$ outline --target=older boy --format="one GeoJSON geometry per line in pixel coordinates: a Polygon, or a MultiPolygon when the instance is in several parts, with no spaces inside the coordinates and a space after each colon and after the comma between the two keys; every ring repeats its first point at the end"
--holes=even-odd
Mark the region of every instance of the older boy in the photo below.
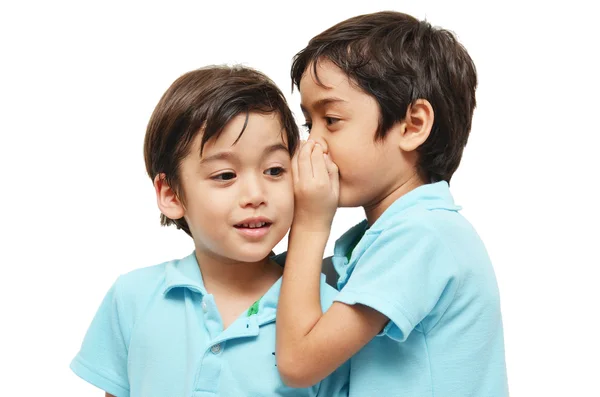
{"type": "Polygon", "coordinates": [[[311,137],[293,160],[296,206],[278,312],[277,348],[278,368],[288,385],[307,386],[320,380],[351,357],[350,396],[445,396],[507,396],[507,388],[500,303],[493,269],[482,241],[452,199],[448,184],[460,161],[469,134],[475,102],[476,72],[470,56],[450,32],[398,12],[379,12],[345,20],[313,38],[295,58],[291,75],[301,94],[302,107],[311,137]],[[339,276],[339,296],[323,315],[319,301],[320,262],[336,207],[363,206],[367,219],[351,229],[336,242],[333,261],[339,276]]]}

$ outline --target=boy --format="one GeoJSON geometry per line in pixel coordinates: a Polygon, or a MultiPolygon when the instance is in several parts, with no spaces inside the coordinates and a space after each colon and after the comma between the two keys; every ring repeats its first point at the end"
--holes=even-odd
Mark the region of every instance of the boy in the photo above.
{"type": "Polygon", "coordinates": [[[507,388],[501,316],[497,284],[487,252],[472,226],[460,215],[447,186],[457,167],[469,134],[475,102],[476,72],[470,56],[449,31],[439,29],[400,12],[382,12],[350,18],[317,35],[293,60],[292,81],[298,87],[310,137],[293,160],[296,205],[279,304],[277,338],[277,365],[287,385],[304,386],[317,382],[351,357],[350,396],[461,396],[507,396],[507,388]],[[319,303],[319,277],[321,260],[336,207],[363,206],[367,219],[349,230],[335,244],[333,263],[339,275],[339,293],[331,307],[323,315],[319,303]]]}
{"type": "MultiPolygon", "coordinates": [[[[275,315],[284,257],[271,257],[273,247],[284,237],[292,221],[294,201],[290,165],[298,140],[298,129],[284,97],[272,81],[261,73],[246,67],[207,67],[184,74],[172,84],[156,106],[146,131],[144,152],[147,171],[154,184],[162,225],[174,224],[192,237],[196,251],[185,258],[134,271],[119,277],[106,296],[87,333],[79,353],[70,366],[76,374],[113,396],[173,397],[178,396],[347,396],[348,365],[317,385],[299,390],[284,386],[278,374],[275,357],[275,315]]],[[[328,306],[335,291],[322,282],[323,305],[328,306]]]]}

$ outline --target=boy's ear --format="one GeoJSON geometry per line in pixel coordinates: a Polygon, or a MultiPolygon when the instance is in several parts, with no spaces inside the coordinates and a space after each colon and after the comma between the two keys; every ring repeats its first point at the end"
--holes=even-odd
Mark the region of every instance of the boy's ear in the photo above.
{"type": "Polygon", "coordinates": [[[154,186],[156,194],[158,206],[162,214],[171,219],[179,219],[183,217],[185,213],[185,209],[181,201],[174,190],[169,186],[165,178],[165,173],[160,173],[154,179],[154,186]]]}
{"type": "Polygon", "coordinates": [[[410,152],[414,151],[426,141],[431,131],[434,120],[434,111],[428,100],[423,99],[419,99],[408,107],[405,117],[401,124],[399,142],[400,149],[406,152],[410,152]]]}

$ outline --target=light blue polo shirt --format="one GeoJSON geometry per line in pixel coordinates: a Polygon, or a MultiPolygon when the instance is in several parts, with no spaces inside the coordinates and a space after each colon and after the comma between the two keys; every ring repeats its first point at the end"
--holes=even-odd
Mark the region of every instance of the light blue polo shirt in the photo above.
{"type": "Polygon", "coordinates": [[[384,396],[389,397],[508,397],[502,323],[498,287],[492,266],[484,245],[474,229],[459,212],[460,207],[455,206],[446,181],[419,187],[395,201],[368,230],[366,220],[352,228],[336,242],[332,259],[339,276],[338,287],[341,291],[335,300],[351,305],[359,303],[371,307],[391,319],[381,334],[370,342],[351,359],[350,397],[384,396]],[[349,260],[345,256],[364,232],[349,260]]]}
{"type": "MultiPolygon", "coordinates": [[[[281,279],[277,281],[259,301],[224,331],[213,296],[205,290],[195,253],[185,258],[133,271],[118,278],[104,299],[85,337],[80,351],[71,363],[72,370],[86,381],[118,397],[197,397],[220,396],[228,397],[247,396],[347,396],[349,362],[318,384],[306,389],[293,389],[284,385],[277,371],[275,353],[275,319],[281,279]]],[[[337,292],[326,284],[322,277],[321,290],[321,301],[324,309],[330,306],[337,292]]],[[[284,259],[282,255],[274,258],[280,265],[284,259]]]]}

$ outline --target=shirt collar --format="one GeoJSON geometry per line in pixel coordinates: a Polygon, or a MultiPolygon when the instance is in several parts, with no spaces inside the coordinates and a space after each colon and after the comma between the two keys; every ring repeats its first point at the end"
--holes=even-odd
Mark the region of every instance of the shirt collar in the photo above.
{"type": "MultiPolygon", "coordinates": [[[[254,315],[259,326],[262,325],[275,319],[276,315],[278,299],[281,287],[282,277],[280,277],[258,301],[258,309],[256,313],[249,316],[251,319],[254,315]]],[[[286,253],[283,253],[270,258],[281,266],[285,264],[286,253]]]]}
{"type": "Polygon", "coordinates": [[[440,209],[454,211],[458,211],[462,208],[456,205],[450,192],[448,183],[445,181],[441,181],[420,186],[400,197],[386,209],[370,228],[371,231],[380,231],[391,226],[389,222],[393,223],[396,217],[410,208],[418,206],[427,210],[435,210],[440,209]]]}
{"type": "MultiPolygon", "coordinates": [[[[260,326],[261,325],[275,320],[277,308],[278,300],[280,293],[282,281],[282,277],[280,277],[261,298],[259,302],[257,314],[250,316],[251,317],[256,316],[256,320],[260,326]]],[[[283,267],[285,264],[287,252],[281,253],[270,258],[283,267]]],[[[321,273],[321,289],[325,282],[325,275],[321,273]]]]}
{"type": "Polygon", "coordinates": [[[171,290],[175,288],[187,288],[194,292],[199,293],[203,295],[207,294],[203,281],[199,266],[194,251],[189,255],[181,259],[168,262],[166,266],[165,283],[163,294],[167,294],[171,290]]]}
{"type": "MultiPolygon", "coordinates": [[[[203,281],[202,275],[194,252],[184,258],[168,262],[166,266],[165,285],[163,292],[164,295],[175,288],[186,288],[192,291],[203,295],[207,294],[203,281]]],[[[257,316],[256,320],[260,325],[266,322],[274,320],[277,308],[277,304],[281,286],[282,278],[280,277],[259,300],[257,316]]],[[[286,252],[272,257],[275,262],[283,266],[285,262],[286,252]]]]}
{"type": "Polygon", "coordinates": [[[442,209],[454,211],[461,210],[460,206],[456,206],[449,190],[449,186],[446,181],[442,181],[420,186],[399,198],[386,209],[373,225],[369,228],[366,220],[361,221],[346,232],[335,242],[334,253],[335,256],[345,256],[349,247],[353,244],[358,236],[365,233],[368,228],[370,231],[381,230],[383,225],[387,226],[388,222],[394,218],[399,214],[412,207],[418,205],[428,210],[442,209]]]}

